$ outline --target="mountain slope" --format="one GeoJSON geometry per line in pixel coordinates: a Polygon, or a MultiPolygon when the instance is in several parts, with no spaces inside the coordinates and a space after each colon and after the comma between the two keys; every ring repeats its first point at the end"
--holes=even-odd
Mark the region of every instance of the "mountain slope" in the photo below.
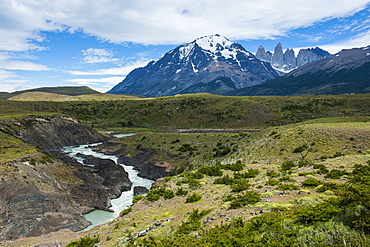
{"type": "MultiPolygon", "coordinates": [[[[189,91],[188,88],[192,91],[197,88],[196,84],[201,83],[197,89],[202,89],[202,84],[206,84],[217,79],[227,77],[232,81],[233,85],[227,87],[238,89],[255,85],[279,77],[278,73],[273,69],[269,63],[262,62],[251,53],[247,51],[239,44],[230,41],[226,38],[219,35],[212,35],[199,38],[190,43],[178,47],[170,51],[157,61],[150,62],[147,66],[133,70],[123,81],[111,89],[108,93],[117,94],[138,94],[146,96],[160,96],[173,95],[189,91]]],[[[208,87],[196,92],[219,93],[219,89],[213,91],[212,87],[208,87]]]]}
{"type": "Polygon", "coordinates": [[[314,62],[309,63],[295,70],[280,78],[266,82],[266,83],[249,88],[238,90],[230,93],[234,95],[298,95],[321,94],[337,94],[360,93],[366,93],[370,92],[370,45],[369,47],[348,49],[314,62]]]}

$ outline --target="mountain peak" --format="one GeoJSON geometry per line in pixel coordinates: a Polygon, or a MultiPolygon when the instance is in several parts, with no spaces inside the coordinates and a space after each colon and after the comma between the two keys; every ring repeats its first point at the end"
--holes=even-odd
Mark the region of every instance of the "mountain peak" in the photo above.
{"type": "Polygon", "coordinates": [[[270,79],[278,77],[278,73],[268,63],[262,62],[240,45],[220,35],[215,35],[205,36],[198,38],[191,42],[180,46],[168,52],[159,60],[149,64],[143,68],[133,70],[124,80],[109,91],[110,93],[127,94],[140,94],[146,96],[158,96],[173,95],[181,93],[207,92],[220,94],[224,92],[258,84],[270,79]]]}
{"type": "Polygon", "coordinates": [[[235,42],[232,42],[228,39],[225,37],[218,34],[216,34],[214,35],[204,36],[196,39],[196,40],[193,41],[204,50],[209,50],[207,51],[215,52],[221,49],[230,48],[230,46],[235,42]]]}

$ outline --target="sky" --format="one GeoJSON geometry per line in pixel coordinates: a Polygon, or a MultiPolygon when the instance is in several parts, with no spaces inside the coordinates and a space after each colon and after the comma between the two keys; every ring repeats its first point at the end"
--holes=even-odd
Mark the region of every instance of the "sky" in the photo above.
{"type": "Polygon", "coordinates": [[[293,47],[296,52],[301,48],[319,47],[333,54],[343,49],[370,46],[370,0],[243,0],[98,0],[0,0],[0,92],[11,92],[40,87],[59,86],[88,86],[100,92],[106,92],[124,79],[127,74],[135,68],[145,66],[150,60],[158,60],[167,52],[178,46],[207,35],[219,34],[244,46],[249,51],[255,54],[260,44],[272,52],[279,41],[284,49],[293,47]]]}

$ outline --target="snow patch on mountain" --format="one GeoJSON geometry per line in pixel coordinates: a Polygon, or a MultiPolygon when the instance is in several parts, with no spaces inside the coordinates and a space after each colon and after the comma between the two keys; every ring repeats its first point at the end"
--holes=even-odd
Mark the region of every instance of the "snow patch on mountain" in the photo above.
{"type": "Polygon", "coordinates": [[[206,36],[201,37],[195,40],[195,44],[196,42],[203,50],[207,50],[213,53],[214,53],[217,51],[223,50],[226,49],[230,49],[230,47],[233,43],[225,37],[217,34],[216,35],[206,36]]]}

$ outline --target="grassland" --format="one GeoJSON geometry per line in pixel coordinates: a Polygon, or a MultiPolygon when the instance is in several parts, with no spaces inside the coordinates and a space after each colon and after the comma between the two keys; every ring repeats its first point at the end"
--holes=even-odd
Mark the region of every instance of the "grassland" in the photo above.
{"type": "MultiPolygon", "coordinates": [[[[90,234],[99,234],[102,246],[116,246],[138,233],[160,222],[161,226],[147,232],[148,237],[140,238],[134,243],[130,241],[127,246],[138,244],[137,246],[157,246],[147,239],[156,239],[157,243],[167,243],[159,246],[168,246],[172,243],[184,246],[194,241],[194,236],[206,236],[204,231],[241,219],[245,222],[249,222],[262,212],[267,215],[277,212],[281,215],[296,217],[293,212],[325,203],[330,198],[336,197],[335,189],[321,189],[324,184],[344,185],[357,165],[367,166],[370,159],[370,119],[366,117],[358,118],[320,119],[289,125],[267,128],[258,132],[198,134],[186,134],[155,132],[147,132],[113,141],[125,143],[127,155],[136,155],[138,151],[148,149],[156,152],[157,161],[165,161],[177,164],[188,164],[188,171],[178,175],[157,181],[157,188],[164,188],[175,193],[181,188],[189,192],[184,196],[176,196],[170,199],[161,198],[155,201],[144,198],[132,206],[131,212],[107,224],[91,230],[90,234]],[[247,179],[250,186],[240,192],[235,192],[233,185],[215,184],[216,180],[223,176],[233,177],[237,173],[245,173],[252,169],[260,172],[256,176],[247,179]],[[245,166],[241,171],[235,172],[222,168],[222,175],[212,176],[206,175],[191,182],[191,178],[200,171],[199,167],[208,166],[214,167],[218,164],[233,164],[239,161],[245,166]],[[236,208],[231,208],[232,203],[226,199],[246,191],[255,191],[262,197],[259,202],[236,208]],[[180,240],[178,235],[189,217],[195,210],[208,212],[202,219],[198,226],[193,228],[190,232],[180,237],[188,240],[180,240]],[[220,156],[216,155],[219,143],[233,147],[228,154],[220,156]],[[187,196],[194,193],[201,195],[201,199],[193,203],[186,203],[187,196]],[[303,183],[312,178],[319,184],[308,186],[303,183]],[[292,162],[293,166],[284,170],[283,163],[292,162]],[[323,174],[318,167],[324,167],[328,170],[323,174]],[[340,170],[342,174],[336,177],[332,174],[340,170]],[[185,151],[184,144],[190,144],[185,151]],[[168,241],[174,238],[177,242],[168,241]]],[[[303,232],[304,226],[296,226],[303,232]]],[[[264,246],[280,246],[279,244],[271,245],[264,246]]],[[[334,246],[342,246],[343,242],[334,246]]],[[[352,243],[351,246],[360,246],[352,243]]],[[[234,246],[226,244],[221,246],[234,246]]]]}
{"type": "MultiPolygon", "coordinates": [[[[144,99],[109,99],[89,101],[3,101],[1,105],[2,118],[44,113],[69,115],[106,133],[136,132],[136,135],[111,140],[110,149],[122,151],[127,157],[135,157],[147,152],[153,154],[147,162],[172,164],[173,176],[158,180],[149,197],[137,197],[137,202],[120,217],[104,225],[98,226],[80,236],[100,235],[100,246],[321,246],[366,246],[369,242],[369,190],[368,185],[370,150],[370,95],[305,96],[289,97],[224,97],[206,94],[144,99]],[[185,202],[193,194],[202,196],[193,202],[185,202]],[[145,237],[134,238],[135,234],[145,231],[145,237]],[[254,192],[259,199],[248,202],[254,192]],[[191,129],[190,133],[182,133],[178,129],[191,129]],[[338,240],[330,236],[341,236],[338,240]],[[178,193],[179,189],[188,193],[178,193]],[[253,176],[248,174],[257,171],[253,176]]],[[[35,243],[35,239],[9,243],[9,246],[27,246],[35,243]]],[[[15,140],[0,132],[4,147],[10,147],[15,140]]],[[[56,238],[71,240],[76,237],[64,232],[56,238]]],[[[33,150],[30,145],[18,143],[26,146],[21,150],[33,150]]],[[[18,146],[7,149],[16,154],[18,146]]],[[[51,240],[39,238],[39,244],[51,240]]]]}

